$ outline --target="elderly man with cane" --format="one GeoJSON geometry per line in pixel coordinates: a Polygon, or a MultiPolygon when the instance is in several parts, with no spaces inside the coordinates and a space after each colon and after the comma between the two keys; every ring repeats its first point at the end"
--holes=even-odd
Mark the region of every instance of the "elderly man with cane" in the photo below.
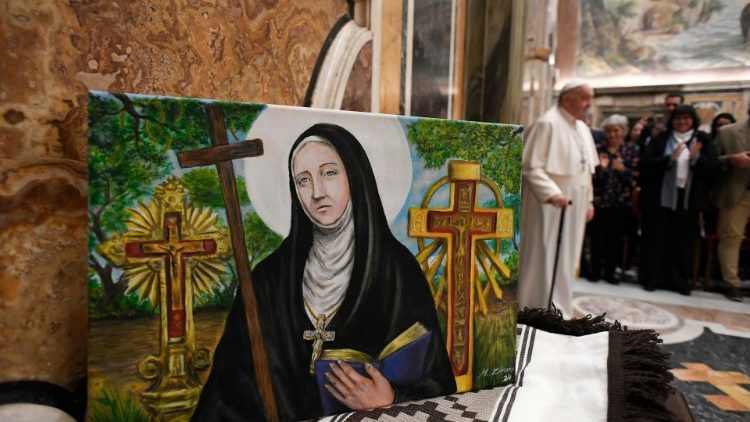
{"type": "Polygon", "coordinates": [[[583,121],[593,99],[593,88],[580,81],[571,81],[564,85],[560,92],[557,104],[551,108],[532,125],[526,134],[522,163],[521,239],[518,302],[520,307],[540,308],[547,307],[553,302],[566,318],[572,316],[572,284],[581,252],[585,223],[593,218],[594,210],[592,203],[593,197],[592,176],[598,163],[597,151],[590,130],[583,121]]]}

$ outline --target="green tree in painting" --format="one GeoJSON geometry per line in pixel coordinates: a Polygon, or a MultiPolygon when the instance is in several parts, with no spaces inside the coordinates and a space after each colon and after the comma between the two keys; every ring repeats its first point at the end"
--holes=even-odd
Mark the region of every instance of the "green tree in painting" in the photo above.
{"type": "Polygon", "coordinates": [[[447,120],[420,119],[408,124],[408,134],[428,168],[439,168],[445,164],[448,159],[462,159],[482,162],[482,172],[498,184],[503,191],[509,193],[520,191],[520,160],[523,146],[518,135],[513,133],[520,128],[513,126],[501,126],[478,123],[452,121],[447,120]]]}
{"type": "MultiPolygon", "coordinates": [[[[221,189],[218,175],[214,168],[200,168],[190,171],[183,175],[181,179],[189,192],[189,198],[195,205],[209,207],[215,210],[220,210],[225,208],[223,195],[221,189]]],[[[272,251],[277,248],[283,239],[277,234],[268,228],[256,213],[250,209],[246,211],[243,226],[247,253],[252,267],[272,251]]],[[[238,283],[237,272],[234,261],[229,261],[227,265],[230,276],[221,289],[215,291],[215,296],[219,296],[217,300],[206,298],[208,302],[218,303],[222,306],[230,306],[238,283]]],[[[244,178],[237,176],[237,188],[241,207],[245,209],[250,207],[250,201],[248,196],[244,178]]]]}
{"type": "MultiPolygon", "coordinates": [[[[192,170],[184,174],[181,178],[189,193],[189,201],[197,205],[211,208],[215,210],[220,210],[225,208],[225,203],[217,172],[214,167],[204,167],[192,170]]],[[[236,184],[241,207],[247,207],[250,203],[244,179],[243,177],[237,177],[236,184]]]]}
{"type": "MultiPolygon", "coordinates": [[[[408,138],[416,147],[420,157],[424,160],[426,168],[439,169],[450,159],[459,159],[477,161],[481,163],[482,173],[496,183],[501,190],[504,207],[514,208],[514,215],[520,215],[520,201],[521,161],[523,146],[520,136],[521,128],[516,126],[501,126],[478,123],[452,121],[448,120],[418,119],[408,125],[408,138]]],[[[514,249],[518,249],[517,241],[514,237],[511,241],[514,249]]],[[[515,223],[517,232],[519,222],[517,217],[515,223]]]]}
{"type": "MultiPolygon", "coordinates": [[[[89,178],[90,182],[89,199],[89,264],[101,286],[101,299],[103,306],[110,307],[122,296],[126,285],[125,280],[115,280],[114,267],[95,253],[96,247],[114,233],[126,231],[127,208],[132,207],[152,194],[155,183],[169,175],[172,169],[171,151],[178,152],[206,147],[210,145],[203,101],[188,99],[171,99],[113,94],[92,94],[89,98],[89,178]]],[[[246,132],[263,106],[251,104],[227,104],[223,103],[228,131],[236,141],[242,132],[246,132]]]]}
{"type": "Polygon", "coordinates": [[[257,213],[253,212],[247,214],[243,222],[244,223],[245,239],[249,259],[253,267],[281,244],[283,238],[266,226],[257,213]]]}

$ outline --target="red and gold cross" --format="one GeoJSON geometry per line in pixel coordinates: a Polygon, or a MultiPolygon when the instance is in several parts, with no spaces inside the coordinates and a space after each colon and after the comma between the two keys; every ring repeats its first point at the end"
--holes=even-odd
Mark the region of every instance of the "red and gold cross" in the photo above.
{"type": "Polygon", "coordinates": [[[166,278],[166,301],[168,316],[168,334],[170,338],[185,337],[186,329],[185,285],[186,281],[185,272],[186,257],[193,256],[214,254],[217,249],[216,241],[212,239],[182,240],[181,217],[180,212],[168,212],[164,214],[163,227],[164,239],[160,240],[125,242],[125,257],[130,258],[159,258],[163,259],[166,278]]]}
{"type": "MultiPolygon", "coordinates": [[[[513,237],[513,210],[497,208],[482,208],[477,205],[478,186],[482,183],[489,184],[488,180],[481,177],[479,162],[450,161],[447,180],[450,184],[450,202],[447,208],[427,208],[424,202],[422,208],[410,208],[408,235],[412,237],[439,239],[419,253],[417,257],[428,275],[428,283],[433,279],[445,256],[445,275],[441,278],[447,286],[447,347],[459,391],[471,390],[474,347],[474,324],[475,304],[478,300],[482,309],[486,315],[485,291],[481,288],[478,277],[477,262],[481,265],[488,277],[487,290],[491,286],[498,298],[502,298],[502,292],[494,276],[495,269],[504,277],[510,277],[509,270],[490,249],[484,241],[505,239],[513,237]],[[428,258],[434,254],[438,255],[431,265],[428,258]]],[[[438,305],[443,289],[442,283],[433,292],[438,305]]],[[[430,189],[435,190],[446,181],[441,180],[430,189]]],[[[428,193],[427,203],[432,193],[428,193]]],[[[493,184],[493,191],[497,191],[493,184]]]]}

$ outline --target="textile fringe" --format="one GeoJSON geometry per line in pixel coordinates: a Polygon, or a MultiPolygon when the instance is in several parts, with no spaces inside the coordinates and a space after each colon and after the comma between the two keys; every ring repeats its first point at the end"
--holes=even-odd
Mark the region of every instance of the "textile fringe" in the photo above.
{"type": "Polygon", "coordinates": [[[610,349],[608,364],[609,373],[608,380],[609,393],[608,421],[672,421],[676,418],[664,405],[669,394],[673,392],[673,387],[669,384],[673,378],[669,365],[669,354],[661,350],[659,346],[662,341],[654,330],[629,330],[616,321],[611,323],[605,320],[605,315],[594,316],[590,315],[580,318],[565,320],[560,311],[553,307],[552,309],[535,309],[525,308],[518,312],[517,319],[518,323],[552,333],[576,336],[592,334],[604,331],[610,331],[609,341],[610,349]]]}
{"type": "Polygon", "coordinates": [[[551,333],[578,336],[592,334],[604,331],[623,330],[619,322],[610,323],[605,320],[604,315],[596,316],[588,315],[581,318],[566,320],[563,318],[562,313],[553,306],[552,309],[536,308],[525,308],[517,313],[517,322],[529,326],[551,333]]]}

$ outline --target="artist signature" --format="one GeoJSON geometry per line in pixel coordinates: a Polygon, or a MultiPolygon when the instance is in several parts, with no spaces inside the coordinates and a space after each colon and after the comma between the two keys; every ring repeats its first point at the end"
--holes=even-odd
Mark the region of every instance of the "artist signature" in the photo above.
{"type": "Polygon", "coordinates": [[[512,381],[512,369],[508,368],[486,368],[479,374],[478,379],[482,379],[484,377],[493,377],[502,376],[502,382],[504,383],[512,381]]]}

